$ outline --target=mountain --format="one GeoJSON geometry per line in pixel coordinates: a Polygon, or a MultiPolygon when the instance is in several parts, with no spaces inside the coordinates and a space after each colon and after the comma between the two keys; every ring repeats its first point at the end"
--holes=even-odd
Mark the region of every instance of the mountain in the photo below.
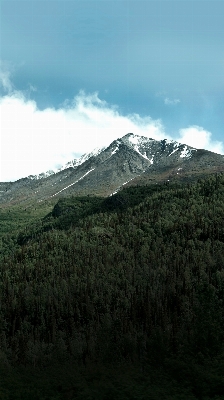
{"type": "Polygon", "coordinates": [[[202,149],[197,149],[175,141],[165,139],[160,141],[129,133],[124,136],[115,140],[108,146],[83,155],[80,159],[75,159],[68,163],[57,171],[49,171],[36,176],[29,176],[13,182],[6,182],[0,183],[0,205],[5,206],[16,204],[25,204],[32,200],[39,202],[69,195],[92,195],[109,196],[115,193],[125,186],[173,181],[190,181],[209,174],[224,171],[224,156],[202,149]]]}

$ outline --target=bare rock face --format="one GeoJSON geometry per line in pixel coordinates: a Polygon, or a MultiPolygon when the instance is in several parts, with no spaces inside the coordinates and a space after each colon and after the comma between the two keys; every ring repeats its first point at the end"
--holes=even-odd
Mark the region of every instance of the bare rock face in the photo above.
{"type": "Polygon", "coordinates": [[[95,195],[108,196],[120,190],[123,186],[127,186],[139,184],[146,184],[177,180],[183,181],[187,180],[191,181],[205,175],[224,171],[224,156],[205,150],[199,150],[178,142],[165,139],[160,141],[145,137],[129,133],[124,136],[114,141],[108,146],[83,155],[80,159],[69,162],[57,172],[50,171],[36,176],[29,176],[14,182],[0,183],[0,204],[4,205],[21,204],[25,204],[29,201],[34,201],[39,202],[44,200],[57,198],[61,196],[78,195],[95,195]]]}

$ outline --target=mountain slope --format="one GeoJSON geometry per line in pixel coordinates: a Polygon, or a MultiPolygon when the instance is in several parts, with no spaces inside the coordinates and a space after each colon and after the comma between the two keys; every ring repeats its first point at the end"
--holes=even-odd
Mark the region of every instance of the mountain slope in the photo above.
{"type": "Polygon", "coordinates": [[[22,234],[18,231],[17,242],[15,235],[7,235],[0,257],[1,274],[0,287],[1,312],[0,317],[0,393],[4,399],[90,399],[155,399],[212,400],[223,399],[224,341],[224,237],[223,220],[224,198],[224,176],[218,174],[197,183],[178,188],[171,184],[128,188],[113,196],[103,199],[97,211],[99,197],[78,197],[60,199],[51,214],[34,225],[25,227],[22,234]],[[53,226],[48,230],[41,224],[49,218],[53,226]],[[128,200],[129,204],[121,209],[119,200],[128,200]],[[126,382],[126,373],[135,367],[126,382]],[[102,208],[102,204],[113,207],[102,208]],[[76,377],[77,372],[83,379],[76,377]],[[66,222],[66,215],[71,226],[66,222]]]}
{"type": "Polygon", "coordinates": [[[183,144],[165,139],[160,141],[145,137],[136,135],[130,133],[114,141],[107,148],[97,149],[91,153],[83,155],[79,160],[74,160],[68,163],[57,172],[49,171],[45,174],[41,174],[37,176],[29,176],[14,182],[0,183],[0,203],[7,206],[11,204],[26,203],[33,200],[38,202],[48,199],[52,199],[73,194],[78,196],[83,195],[93,195],[108,196],[119,191],[122,186],[130,185],[155,183],[170,180],[191,180],[212,173],[224,171],[224,156],[205,150],[199,150],[183,144]]]}

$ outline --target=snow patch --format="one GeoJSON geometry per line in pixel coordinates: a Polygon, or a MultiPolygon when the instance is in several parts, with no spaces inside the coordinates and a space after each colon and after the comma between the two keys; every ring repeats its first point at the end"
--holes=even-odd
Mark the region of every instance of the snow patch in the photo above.
{"type": "Polygon", "coordinates": [[[92,171],[96,168],[93,168],[86,173],[80,178],[78,180],[71,184],[67,186],[58,192],[51,196],[49,197],[53,197],[65,190],[75,184],[82,179],[92,171]]]}
{"type": "Polygon", "coordinates": [[[122,186],[123,186],[134,179],[136,177],[134,177],[129,180],[123,183],[122,186]]]}
{"type": "Polygon", "coordinates": [[[168,155],[170,156],[178,150],[178,148],[176,149],[175,149],[168,155]]]}
{"type": "Polygon", "coordinates": [[[131,181],[137,176],[140,176],[138,175],[136,175],[136,176],[132,178],[129,180],[125,182],[120,186],[115,190],[117,191],[115,191],[111,194],[110,194],[109,198],[110,197],[118,192],[121,188],[123,186],[129,182],[131,181]]]}
{"type": "Polygon", "coordinates": [[[129,141],[134,144],[138,144],[140,137],[138,136],[136,136],[132,134],[133,135],[129,136],[129,141]]]}
{"type": "Polygon", "coordinates": [[[80,157],[80,159],[78,159],[75,165],[76,166],[78,166],[82,164],[86,161],[93,156],[96,156],[105,149],[105,147],[101,148],[98,147],[94,149],[91,153],[87,153],[80,157]]]}
{"type": "Polygon", "coordinates": [[[119,149],[118,145],[113,151],[111,154],[111,156],[116,153],[119,149]]]}
{"type": "Polygon", "coordinates": [[[189,157],[192,155],[191,149],[188,149],[187,146],[185,146],[180,155],[180,158],[189,157]]]}
{"type": "Polygon", "coordinates": [[[37,180],[41,179],[46,178],[58,172],[57,170],[50,170],[44,173],[41,173],[37,175],[29,175],[27,178],[31,180],[37,180]]]}
{"type": "Polygon", "coordinates": [[[148,159],[145,152],[143,155],[139,150],[138,146],[136,144],[134,147],[134,150],[144,158],[148,160],[148,159]]]}
{"type": "Polygon", "coordinates": [[[79,158],[80,159],[75,159],[71,161],[70,161],[64,165],[60,167],[61,168],[56,171],[58,172],[63,171],[63,170],[68,168],[70,167],[75,168],[79,166],[89,159],[90,158],[94,156],[96,156],[100,154],[106,147],[96,147],[92,152],[88,153],[86,153],[79,158]]]}
{"type": "Polygon", "coordinates": [[[150,159],[146,156],[146,152],[145,152],[142,154],[139,150],[138,146],[136,145],[135,144],[134,149],[135,151],[148,161],[150,161],[152,163],[150,159]]]}
{"type": "Polygon", "coordinates": [[[166,144],[171,144],[175,143],[177,145],[179,144],[173,140],[171,140],[165,139],[166,144]]]}
{"type": "Polygon", "coordinates": [[[151,159],[148,160],[151,162],[152,165],[154,161],[154,154],[151,159]]]}
{"type": "Polygon", "coordinates": [[[117,193],[120,188],[119,188],[108,197],[110,197],[115,194],[117,193]]]}
{"type": "Polygon", "coordinates": [[[146,152],[145,150],[144,153],[141,152],[139,148],[142,142],[143,145],[145,140],[147,140],[148,143],[149,140],[153,141],[153,139],[150,139],[139,136],[138,135],[130,134],[128,138],[130,143],[134,145],[133,147],[136,152],[152,164],[153,162],[153,158],[154,156],[150,159],[147,157],[146,152]]]}
{"type": "Polygon", "coordinates": [[[141,156],[150,161],[148,157],[146,156],[146,152],[143,153],[143,154],[139,151],[137,152],[141,155],[143,155],[141,156]]]}

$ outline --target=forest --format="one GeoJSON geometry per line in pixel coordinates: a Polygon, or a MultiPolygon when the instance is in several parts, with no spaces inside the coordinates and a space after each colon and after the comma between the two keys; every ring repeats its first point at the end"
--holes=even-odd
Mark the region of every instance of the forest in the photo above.
{"type": "Polygon", "coordinates": [[[20,208],[8,210],[0,209],[0,399],[9,400],[116,400],[163,400],[216,400],[224,398],[224,175],[220,173],[201,179],[194,183],[179,184],[170,182],[125,188],[116,194],[106,198],[93,196],[61,198],[56,203],[34,208],[33,214],[20,208]]]}

